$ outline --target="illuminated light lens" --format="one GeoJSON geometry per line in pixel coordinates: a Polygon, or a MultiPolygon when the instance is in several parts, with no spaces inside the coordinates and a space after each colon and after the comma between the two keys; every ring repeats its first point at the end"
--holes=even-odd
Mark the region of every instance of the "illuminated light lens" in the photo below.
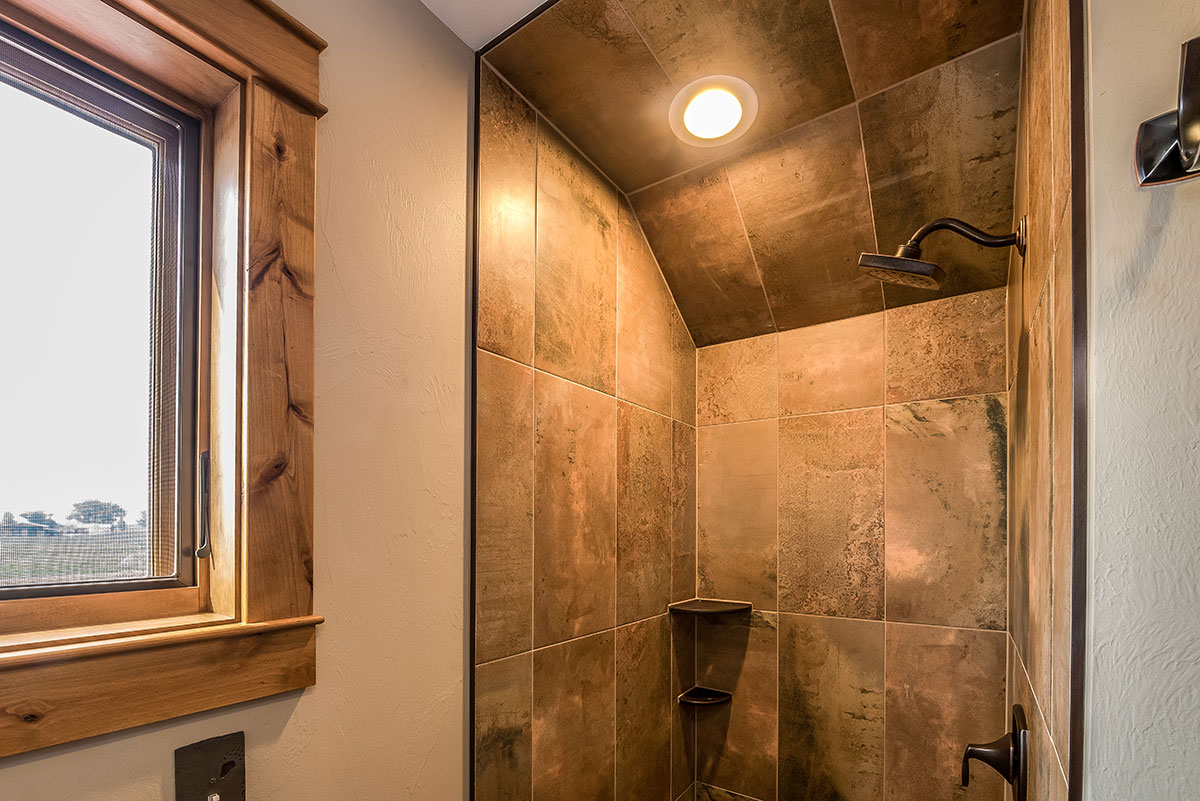
{"type": "Polygon", "coordinates": [[[732,92],[722,88],[712,88],[700,92],[689,103],[683,115],[683,123],[688,132],[701,139],[714,139],[727,135],[736,128],[742,119],[743,111],[742,104],[732,92]]]}
{"type": "Polygon", "coordinates": [[[746,81],[731,75],[710,75],[693,81],[680,89],[671,101],[667,116],[667,120],[672,131],[683,143],[692,147],[703,148],[724,147],[745,134],[755,122],[759,109],[758,96],[746,81]]]}

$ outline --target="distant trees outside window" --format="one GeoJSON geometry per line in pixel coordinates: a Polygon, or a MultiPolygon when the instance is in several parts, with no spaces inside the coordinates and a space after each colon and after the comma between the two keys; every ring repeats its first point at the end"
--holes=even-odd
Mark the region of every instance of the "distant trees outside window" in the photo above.
{"type": "MultiPolygon", "coordinates": [[[[120,504],[91,499],[75,502],[65,524],[56,521],[53,514],[41,510],[28,511],[17,514],[7,510],[0,519],[0,536],[29,535],[40,533],[55,535],[66,533],[94,533],[101,528],[124,530],[128,527],[126,522],[127,512],[120,504]]],[[[133,527],[143,529],[148,527],[148,513],[144,509],[139,514],[133,527]]]]}

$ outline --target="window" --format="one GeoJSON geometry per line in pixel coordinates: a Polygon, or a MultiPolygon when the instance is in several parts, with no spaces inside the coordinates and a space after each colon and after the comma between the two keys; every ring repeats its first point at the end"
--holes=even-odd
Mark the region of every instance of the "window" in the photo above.
{"type": "Polygon", "coordinates": [[[316,627],[323,621],[313,610],[313,396],[315,247],[315,160],[321,39],[269,1],[259,0],[73,0],[0,2],[0,525],[0,564],[9,571],[0,587],[0,697],[5,699],[1,757],[311,686],[316,680],[316,627]],[[198,499],[196,476],[211,467],[211,488],[198,499]]]}
{"type": "Polygon", "coordinates": [[[12,28],[0,25],[0,318],[0,598],[191,586],[195,581],[197,417],[199,121],[12,28]]]}

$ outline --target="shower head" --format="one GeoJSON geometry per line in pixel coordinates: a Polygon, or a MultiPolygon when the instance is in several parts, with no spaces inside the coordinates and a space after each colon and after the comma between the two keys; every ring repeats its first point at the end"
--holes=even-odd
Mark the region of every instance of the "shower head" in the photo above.
{"type": "Polygon", "coordinates": [[[937,264],[900,255],[890,256],[879,254],[862,254],[858,263],[865,273],[884,282],[932,290],[938,290],[945,278],[945,273],[937,264]]]}
{"type": "Polygon", "coordinates": [[[859,264],[863,272],[879,280],[889,283],[931,290],[939,290],[946,276],[944,270],[935,263],[922,260],[921,242],[931,233],[941,230],[948,230],[986,247],[1017,247],[1019,252],[1024,255],[1026,238],[1025,219],[1020,220],[1016,233],[999,236],[991,235],[960,220],[949,218],[941,218],[925,225],[916,232],[908,243],[900,247],[894,256],[864,253],[860,255],[859,264]]]}

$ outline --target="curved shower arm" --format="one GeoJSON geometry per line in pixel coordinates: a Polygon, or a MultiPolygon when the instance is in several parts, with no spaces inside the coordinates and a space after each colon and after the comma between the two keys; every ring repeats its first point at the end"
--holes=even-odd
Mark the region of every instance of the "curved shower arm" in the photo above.
{"type": "Polygon", "coordinates": [[[1025,219],[1022,219],[1016,232],[1005,235],[992,235],[957,218],[940,218],[924,225],[914,234],[907,244],[900,248],[896,255],[907,258],[920,258],[922,241],[932,233],[943,230],[951,231],[979,245],[993,248],[1017,246],[1019,252],[1024,256],[1025,246],[1025,219]]]}

